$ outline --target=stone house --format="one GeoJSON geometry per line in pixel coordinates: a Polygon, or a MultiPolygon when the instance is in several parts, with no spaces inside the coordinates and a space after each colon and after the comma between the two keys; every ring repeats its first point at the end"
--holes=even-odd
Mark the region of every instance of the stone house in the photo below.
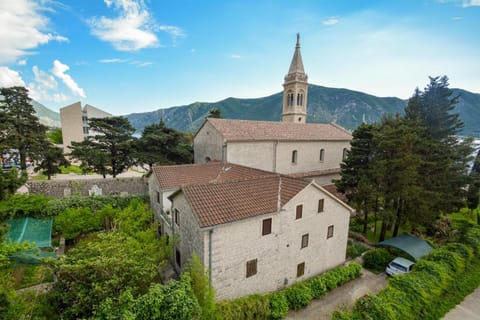
{"type": "Polygon", "coordinates": [[[202,184],[185,185],[169,196],[172,206],[171,232],[179,236],[175,249],[174,267],[181,272],[183,266],[193,253],[197,254],[208,270],[211,281],[216,290],[217,300],[230,299],[254,293],[263,293],[281,289],[298,281],[302,281],[344,263],[346,254],[349,219],[353,210],[337,198],[313,181],[307,181],[277,174],[202,184]]]}
{"type": "Polygon", "coordinates": [[[155,213],[156,218],[159,223],[159,232],[171,235],[174,231],[171,227],[171,211],[172,203],[168,197],[185,185],[197,184],[201,184],[251,178],[269,175],[276,175],[273,173],[264,171],[235,164],[220,162],[216,161],[203,164],[192,164],[178,165],[156,166],[152,168],[153,173],[149,178],[148,182],[150,206],[155,213]]]}

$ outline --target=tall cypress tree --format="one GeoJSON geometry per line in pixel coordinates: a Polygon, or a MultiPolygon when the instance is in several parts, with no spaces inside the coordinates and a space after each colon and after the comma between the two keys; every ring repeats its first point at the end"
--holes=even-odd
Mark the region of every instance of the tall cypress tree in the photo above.
{"type": "Polygon", "coordinates": [[[351,148],[347,155],[346,159],[341,164],[341,178],[335,181],[336,189],[345,195],[350,203],[357,211],[363,215],[363,233],[366,234],[368,225],[368,215],[376,201],[375,184],[376,186],[375,175],[371,169],[374,154],[373,141],[374,132],[378,129],[376,125],[364,123],[355,130],[352,134],[351,148]]]}
{"type": "Polygon", "coordinates": [[[427,193],[432,205],[432,209],[436,212],[448,212],[456,209],[461,206],[465,195],[465,187],[469,181],[466,172],[470,155],[472,151],[470,144],[471,140],[467,139],[461,140],[458,135],[463,125],[458,114],[453,112],[458,100],[458,96],[454,96],[452,90],[448,88],[448,77],[430,77],[430,82],[423,92],[417,89],[409,101],[405,110],[406,118],[424,129],[422,134],[424,139],[423,150],[418,150],[422,157],[422,165],[419,170],[423,183],[423,188],[427,193]]]}

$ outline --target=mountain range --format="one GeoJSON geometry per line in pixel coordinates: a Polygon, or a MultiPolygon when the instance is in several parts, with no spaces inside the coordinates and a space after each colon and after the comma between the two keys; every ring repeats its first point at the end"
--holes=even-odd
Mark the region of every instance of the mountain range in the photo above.
{"type": "MultiPolygon", "coordinates": [[[[125,116],[135,128],[139,134],[145,126],[159,122],[162,117],[167,126],[183,131],[193,132],[198,129],[211,109],[216,108],[220,110],[223,118],[252,120],[277,121],[281,120],[283,92],[280,92],[266,97],[250,99],[228,98],[214,103],[202,102],[196,102],[188,105],[166,108],[148,112],[130,114],[125,116]]],[[[309,84],[308,96],[307,122],[314,123],[336,123],[352,131],[363,122],[371,123],[379,121],[383,115],[388,114],[402,113],[408,101],[393,97],[379,97],[361,92],[338,88],[331,88],[309,84]]],[[[459,114],[464,123],[462,134],[472,136],[480,137],[480,94],[474,93],[460,89],[452,89],[454,96],[459,96],[458,103],[453,111],[459,114]]],[[[44,123],[49,121],[59,127],[59,114],[34,101],[35,110],[44,123]]]]}
{"type": "MultiPolygon", "coordinates": [[[[336,123],[352,131],[363,122],[370,123],[379,121],[383,115],[390,114],[403,113],[408,100],[404,100],[394,97],[379,97],[361,92],[346,89],[325,87],[310,84],[308,92],[307,123],[336,123]]],[[[158,122],[162,117],[167,126],[183,131],[195,131],[201,125],[211,109],[216,108],[220,110],[223,118],[234,119],[274,121],[281,121],[283,92],[279,92],[270,96],[252,99],[229,98],[215,103],[196,102],[185,106],[172,107],[149,112],[130,114],[126,116],[133,126],[140,132],[147,125],[158,122]]],[[[480,136],[480,94],[474,93],[460,89],[452,89],[454,96],[460,96],[454,111],[460,114],[460,118],[464,121],[463,135],[480,136]]]]}
{"type": "Polygon", "coordinates": [[[32,99],[31,103],[35,110],[35,112],[41,123],[47,126],[48,127],[60,128],[61,126],[60,117],[59,113],[53,111],[49,109],[42,104],[32,99]]]}

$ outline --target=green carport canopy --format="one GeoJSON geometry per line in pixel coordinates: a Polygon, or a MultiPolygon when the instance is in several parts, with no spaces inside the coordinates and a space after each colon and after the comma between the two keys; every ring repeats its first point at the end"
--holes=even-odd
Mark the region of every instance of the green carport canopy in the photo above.
{"type": "Polygon", "coordinates": [[[420,259],[422,256],[426,255],[432,251],[433,247],[429,245],[426,241],[420,238],[414,236],[408,235],[402,235],[397,237],[391,238],[382,242],[378,243],[377,246],[388,247],[386,246],[394,247],[401,250],[405,252],[411,256],[416,260],[420,259]]]}

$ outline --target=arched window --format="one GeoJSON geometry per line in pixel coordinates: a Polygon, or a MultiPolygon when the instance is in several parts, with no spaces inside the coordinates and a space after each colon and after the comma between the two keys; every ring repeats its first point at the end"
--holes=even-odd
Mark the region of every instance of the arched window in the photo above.
{"type": "Polygon", "coordinates": [[[292,158],[291,160],[292,164],[296,164],[297,162],[297,154],[298,154],[297,150],[293,150],[292,153],[292,158]]]}
{"type": "Polygon", "coordinates": [[[324,149],[320,149],[319,160],[321,162],[323,162],[324,161],[325,151],[324,149]]]}
{"type": "Polygon", "coordinates": [[[289,90],[289,93],[287,95],[287,106],[293,106],[294,97],[293,92],[292,94],[289,90]]]}
{"type": "Polygon", "coordinates": [[[342,159],[344,162],[347,158],[349,150],[346,148],[343,149],[342,159]]]}
{"type": "Polygon", "coordinates": [[[297,106],[302,106],[303,104],[303,95],[304,94],[300,93],[298,94],[297,95],[297,106]]]}

